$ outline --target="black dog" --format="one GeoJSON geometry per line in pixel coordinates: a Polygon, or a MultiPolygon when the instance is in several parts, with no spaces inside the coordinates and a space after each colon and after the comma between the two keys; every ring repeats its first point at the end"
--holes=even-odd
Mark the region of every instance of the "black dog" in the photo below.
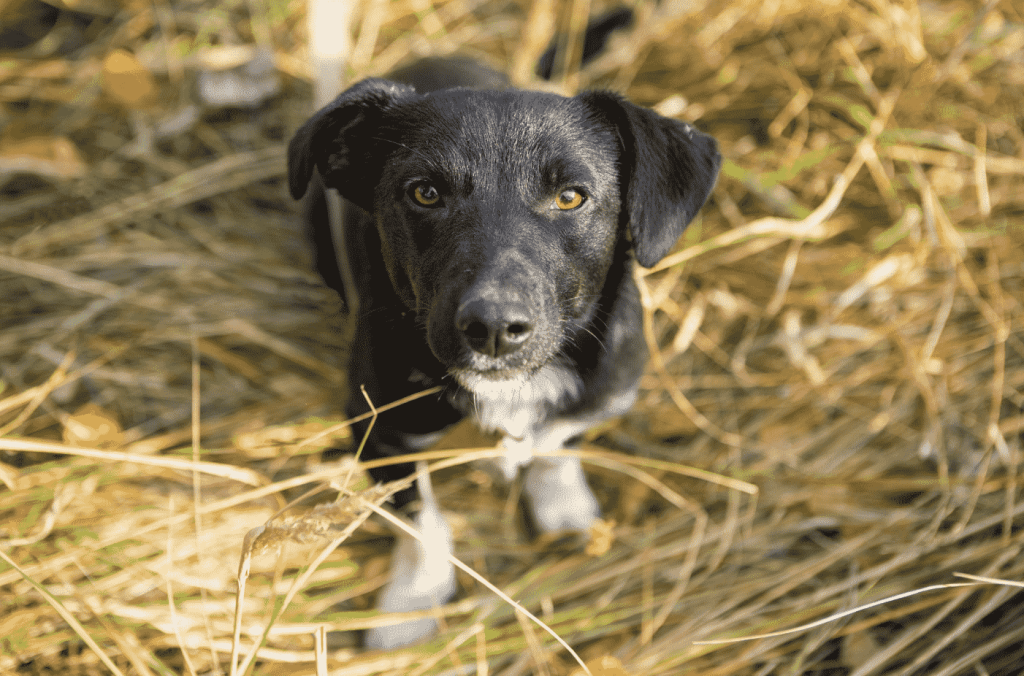
{"type": "MultiPolygon", "coordinates": [[[[588,92],[572,98],[506,88],[498,74],[467,61],[432,59],[395,74],[392,80],[369,79],[356,84],[315,115],[297,132],[289,147],[289,180],[292,196],[301,198],[316,175],[351,203],[344,226],[345,253],[360,303],[349,375],[351,390],[347,411],[353,417],[369,410],[358,386],[364,385],[372,401],[380,405],[440,384],[444,391],[380,415],[365,446],[364,457],[394,456],[422,449],[463,416],[472,416],[482,429],[504,433],[509,476],[525,465],[524,491],[533,521],[541,531],[586,530],[600,512],[577,459],[531,456],[558,448],[598,422],[623,413],[632,405],[647,355],[642,335],[639,293],[631,274],[634,259],[648,268],[665,256],[712,191],[721,160],[713,138],[608,92],[588,92]]],[[[454,574],[446,559],[452,537],[435,507],[421,509],[416,522],[436,548],[401,537],[389,581],[377,604],[383,610],[423,609],[448,600],[455,592],[454,574]]],[[[401,646],[433,632],[434,622],[421,620],[370,631],[365,640],[370,647],[401,646]]],[[[329,228],[322,211],[311,211],[321,269],[340,291],[329,228]]],[[[373,474],[380,480],[409,475],[413,468],[408,464],[373,474]]]]}

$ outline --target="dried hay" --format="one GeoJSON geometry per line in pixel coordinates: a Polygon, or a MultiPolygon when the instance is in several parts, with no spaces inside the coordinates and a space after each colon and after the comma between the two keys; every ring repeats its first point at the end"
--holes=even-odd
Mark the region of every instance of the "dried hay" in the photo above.
{"type": "MultiPolygon", "coordinates": [[[[610,519],[589,553],[529,541],[514,518],[515,497],[465,462],[493,451],[429,454],[437,496],[456,524],[458,556],[568,640],[596,674],[1017,675],[1024,663],[1021,538],[1020,442],[1024,424],[1024,13],[1012,1],[723,2],[640,4],[637,29],[580,73],[570,66],[563,87],[607,86],[716,134],[728,160],[713,200],[670,260],[641,276],[653,359],[641,402],[625,421],[594,432],[582,451],[610,519]]],[[[379,621],[366,604],[382,580],[388,552],[381,523],[362,520],[394,488],[370,489],[350,462],[320,462],[320,449],[350,442],[338,413],[345,352],[337,301],[312,277],[282,180],[282,143],[309,111],[301,5],[193,3],[187,7],[94,0],[63,4],[54,32],[0,64],[2,218],[0,348],[0,515],[0,671],[7,673],[208,673],[240,664],[262,635],[257,674],[583,674],[553,640],[467,576],[459,600],[442,609],[444,631],[428,645],[378,655],[356,651],[353,632],[326,641],[324,630],[354,630],[379,621]],[[237,57],[231,45],[274,50],[284,93],[253,110],[206,110],[188,123],[193,79],[203,62],[237,57]],[[160,105],[122,91],[125,72],[158,88],[160,105]]],[[[354,64],[358,74],[381,74],[411,53],[467,51],[525,74],[566,12],[548,2],[370,0],[357,12],[354,64]]]]}

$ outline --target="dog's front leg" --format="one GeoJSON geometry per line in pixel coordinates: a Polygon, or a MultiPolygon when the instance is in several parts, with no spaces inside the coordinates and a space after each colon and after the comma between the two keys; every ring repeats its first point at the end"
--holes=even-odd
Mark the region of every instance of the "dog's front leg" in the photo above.
{"type": "MultiPolygon", "coordinates": [[[[369,402],[380,404],[399,400],[433,386],[445,371],[434,360],[426,345],[408,339],[418,331],[413,318],[402,312],[373,306],[364,296],[364,314],[356,328],[349,371],[350,392],[346,412],[352,418],[363,418],[372,410],[369,402]]],[[[403,511],[418,500],[419,507],[413,523],[423,536],[422,542],[404,533],[398,535],[388,580],[378,594],[376,607],[383,612],[402,612],[428,609],[445,603],[455,595],[455,575],[448,558],[452,551],[452,534],[440,511],[426,472],[422,474],[413,486],[394,495],[394,507],[403,511]]],[[[379,412],[374,420],[363,419],[352,426],[355,438],[364,440],[362,459],[371,461],[410,454],[425,450],[440,437],[444,430],[462,418],[445,397],[431,393],[393,409],[379,412]]],[[[364,636],[364,644],[371,648],[386,649],[411,644],[436,632],[436,622],[430,618],[369,629],[364,636]]],[[[413,461],[378,466],[368,471],[375,481],[388,482],[408,477],[416,471],[413,461]]]]}
{"type": "Polygon", "coordinates": [[[565,448],[568,442],[603,421],[623,414],[632,407],[637,395],[634,384],[606,397],[591,410],[555,418],[541,423],[522,441],[505,440],[504,444],[508,450],[505,471],[510,477],[515,470],[510,465],[509,459],[520,465],[526,465],[524,480],[524,495],[534,523],[543,534],[564,531],[586,532],[601,513],[599,504],[587,482],[579,458],[570,456],[551,456],[543,453],[565,448]],[[523,452],[524,444],[533,450],[533,458],[523,452]]]}
{"type": "Polygon", "coordinates": [[[524,492],[534,522],[543,534],[563,531],[587,532],[594,521],[601,516],[599,504],[587,482],[579,459],[571,456],[536,457],[526,470],[524,480],[524,492]]]}
{"type": "Polygon", "coordinates": [[[588,484],[578,458],[569,456],[552,456],[543,454],[564,448],[567,441],[583,433],[596,422],[592,416],[584,416],[578,419],[558,419],[543,423],[520,441],[507,437],[503,441],[506,453],[500,466],[507,479],[512,479],[520,466],[525,466],[523,490],[533,522],[542,533],[565,531],[586,532],[601,513],[599,505],[588,484]]]}
{"type": "MultiPolygon", "coordinates": [[[[423,539],[415,538],[401,531],[393,552],[389,579],[378,595],[377,609],[383,612],[403,612],[428,609],[444,604],[455,594],[456,585],[454,569],[449,559],[452,552],[452,533],[435,500],[428,473],[422,472],[417,483],[421,499],[421,509],[413,521],[423,539]]],[[[435,633],[438,626],[433,618],[423,618],[367,630],[364,641],[367,647],[377,649],[391,649],[417,642],[435,633]]]]}

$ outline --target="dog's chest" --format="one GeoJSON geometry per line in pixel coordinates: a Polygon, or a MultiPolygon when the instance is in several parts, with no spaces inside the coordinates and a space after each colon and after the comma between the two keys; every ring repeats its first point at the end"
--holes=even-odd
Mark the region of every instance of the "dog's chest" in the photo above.
{"type": "Polygon", "coordinates": [[[561,446],[567,436],[559,432],[563,426],[551,419],[559,413],[562,405],[577,398],[583,383],[575,372],[557,365],[547,365],[528,377],[497,381],[480,379],[476,381],[464,383],[469,394],[466,413],[472,416],[478,427],[485,432],[500,432],[503,436],[502,445],[505,449],[505,456],[497,463],[506,479],[511,480],[520,467],[529,463],[535,452],[550,450],[561,446]]]}

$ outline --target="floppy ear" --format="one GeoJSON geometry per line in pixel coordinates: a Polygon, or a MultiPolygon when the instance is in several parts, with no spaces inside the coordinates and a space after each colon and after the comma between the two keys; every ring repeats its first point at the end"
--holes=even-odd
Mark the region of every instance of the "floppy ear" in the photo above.
{"type": "MultiPolygon", "coordinates": [[[[314,168],[318,168],[326,186],[338,189],[342,196],[366,210],[372,210],[374,188],[378,178],[371,163],[380,153],[370,152],[376,144],[374,137],[385,111],[398,101],[417,95],[412,87],[380,79],[366,79],[354,85],[312,116],[296,133],[289,143],[288,154],[288,172],[290,193],[294,199],[299,199],[306,193],[314,168]]],[[[372,163],[379,167],[381,162],[372,163]]]]}
{"type": "Polygon", "coordinates": [[[716,182],[721,160],[716,141],[687,124],[664,117],[648,109],[637,106],[612,93],[604,92],[586,92],[580,97],[617,129],[622,144],[620,168],[624,190],[623,203],[637,261],[645,267],[651,267],[665,256],[707,199],[716,182]]]}

